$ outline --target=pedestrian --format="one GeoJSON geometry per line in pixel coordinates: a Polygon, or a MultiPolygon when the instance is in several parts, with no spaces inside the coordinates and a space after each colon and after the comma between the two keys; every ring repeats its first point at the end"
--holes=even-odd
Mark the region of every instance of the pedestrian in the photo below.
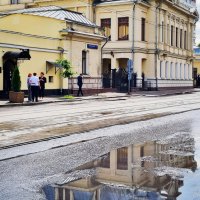
{"type": "Polygon", "coordinates": [[[43,72],[41,72],[40,75],[39,80],[40,86],[39,93],[39,97],[43,99],[44,97],[45,89],[46,77],[45,77],[43,72]]]}
{"type": "Polygon", "coordinates": [[[34,102],[34,99],[37,103],[38,102],[38,98],[39,86],[39,78],[37,77],[37,73],[34,72],[32,77],[30,79],[31,86],[32,98],[32,102],[34,102]]]}
{"type": "Polygon", "coordinates": [[[79,88],[78,91],[77,96],[79,96],[80,92],[83,97],[83,94],[82,89],[83,81],[82,74],[80,74],[77,78],[77,84],[79,88]]]}
{"type": "Polygon", "coordinates": [[[28,94],[28,102],[31,102],[32,101],[32,97],[31,86],[31,79],[32,75],[33,74],[29,73],[27,78],[27,82],[28,94]]]}

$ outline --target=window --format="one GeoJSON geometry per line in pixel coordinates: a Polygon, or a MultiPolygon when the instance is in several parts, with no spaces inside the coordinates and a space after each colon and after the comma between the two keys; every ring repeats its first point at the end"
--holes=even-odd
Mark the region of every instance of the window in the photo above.
{"type": "Polygon", "coordinates": [[[182,29],[180,29],[180,48],[182,48],[182,29]]]}
{"type": "Polygon", "coordinates": [[[174,26],[171,26],[171,46],[173,46],[173,41],[174,43],[173,38],[174,26]]]}
{"type": "Polygon", "coordinates": [[[184,79],[186,79],[186,72],[187,68],[186,70],[186,64],[184,64],[184,79]]]}
{"type": "Polygon", "coordinates": [[[168,76],[168,62],[166,62],[165,65],[165,77],[167,80],[168,76]]]}
{"type": "Polygon", "coordinates": [[[128,168],[128,147],[122,147],[124,148],[117,149],[117,169],[123,170],[127,170],[128,168]]]}
{"type": "MultiPolygon", "coordinates": [[[[144,156],[144,146],[141,146],[140,149],[140,157],[143,158],[144,156]]],[[[144,167],[144,161],[142,159],[141,163],[141,167],[144,167]]]]}
{"type": "Polygon", "coordinates": [[[49,83],[53,83],[53,76],[49,76],[49,83]]]}
{"type": "Polygon", "coordinates": [[[110,168],[110,152],[104,156],[103,157],[101,160],[101,162],[100,166],[104,168],[110,168]]]}
{"type": "Polygon", "coordinates": [[[128,40],[129,38],[129,18],[127,17],[121,17],[123,18],[118,18],[118,40],[128,40]]]}
{"type": "Polygon", "coordinates": [[[184,49],[186,49],[186,46],[187,42],[186,44],[187,39],[186,41],[187,36],[187,32],[185,30],[184,33],[184,49]]]}
{"type": "Polygon", "coordinates": [[[161,42],[164,42],[164,22],[162,22],[161,33],[161,42]]]}
{"type": "Polygon", "coordinates": [[[162,79],[163,72],[163,68],[162,70],[163,65],[162,67],[163,64],[163,61],[160,61],[160,76],[162,79]]]}
{"type": "Polygon", "coordinates": [[[70,198],[70,189],[65,189],[65,200],[69,200],[70,198]]]}
{"type": "Polygon", "coordinates": [[[142,18],[141,21],[141,41],[145,41],[145,18],[142,18]]]}
{"type": "Polygon", "coordinates": [[[86,51],[82,51],[82,74],[86,74],[87,62],[87,52],[86,51]]]}
{"type": "Polygon", "coordinates": [[[107,19],[101,19],[101,26],[104,30],[105,32],[105,36],[108,37],[111,35],[111,19],[109,18],[105,18],[107,19]]]}
{"type": "Polygon", "coordinates": [[[180,80],[182,77],[182,63],[180,63],[180,80]]]}
{"type": "Polygon", "coordinates": [[[170,32],[169,28],[169,24],[167,24],[167,44],[170,44],[170,37],[169,30],[170,32]]]}
{"type": "Polygon", "coordinates": [[[190,79],[190,65],[188,63],[188,79],[190,79]]]}
{"type": "Polygon", "coordinates": [[[58,188],[58,198],[59,200],[63,199],[63,188],[58,188]]]}
{"type": "Polygon", "coordinates": [[[175,66],[175,78],[178,79],[178,63],[176,63],[175,66]]]}
{"type": "Polygon", "coordinates": [[[11,4],[18,4],[19,3],[18,0],[11,0],[10,3],[11,4]]]}
{"type": "Polygon", "coordinates": [[[170,67],[170,77],[172,80],[173,76],[173,62],[171,62],[170,67]]]}
{"type": "Polygon", "coordinates": [[[178,28],[176,26],[176,47],[178,47],[178,28]]]}

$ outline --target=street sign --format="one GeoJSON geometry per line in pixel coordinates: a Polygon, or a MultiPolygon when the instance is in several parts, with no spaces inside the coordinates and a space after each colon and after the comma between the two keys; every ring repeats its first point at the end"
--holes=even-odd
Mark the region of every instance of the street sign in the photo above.
{"type": "Polygon", "coordinates": [[[130,87],[132,75],[133,69],[133,62],[130,58],[127,63],[128,78],[128,94],[130,94],[130,90],[131,86],[130,87]]]}
{"type": "Polygon", "coordinates": [[[128,76],[128,80],[131,80],[133,69],[133,62],[130,58],[127,63],[127,68],[128,76]]]}

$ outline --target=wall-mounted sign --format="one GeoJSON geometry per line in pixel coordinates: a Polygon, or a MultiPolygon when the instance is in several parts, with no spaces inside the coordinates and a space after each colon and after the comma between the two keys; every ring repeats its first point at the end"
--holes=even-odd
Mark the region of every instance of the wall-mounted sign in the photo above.
{"type": "Polygon", "coordinates": [[[87,44],[87,48],[90,49],[98,49],[98,45],[91,44],[87,44]]]}

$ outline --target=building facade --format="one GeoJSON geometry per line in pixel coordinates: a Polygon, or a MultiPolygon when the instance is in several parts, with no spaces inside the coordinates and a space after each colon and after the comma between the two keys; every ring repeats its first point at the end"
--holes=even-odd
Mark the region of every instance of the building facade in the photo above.
{"type": "Polygon", "coordinates": [[[103,50],[103,70],[107,71],[110,69],[121,68],[126,69],[128,59],[133,59],[133,72],[137,74],[137,87],[144,87],[145,80],[146,81],[150,82],[153,88],[189,87],[193,86],[192,73],[193,47],[193,33],[195,21],[199,15],[195,11],[187,9],[177,2],[168,1],[164,1],[157,3],[154,1],[104,1],[102,0],[97,2],[96,9],[96,23],[103,26],[105,28],[107,36],[110,34],[111,38],[103,50]]]}
{"type": "Polygon", "coordinates": [[[7,94],[10,89],[11,91],[11,83],[12,73],[15,66],[18,66],[21,74],[22,86],[22,90],[27,90],[27,85],[26,81],[28,73],[36,72],[38,75],[42,72],[44,72],[47,78],[46,89],[47,94],[60,94],[65,93],[72,89],[77,89],[77,84],[71,80],[70,86],[67,79],[63,79],[60,73],[63,70],[56,64],[56,60],[60,59],[60,58],[69,60],[76,76],[81,73],[84,74],[84,90],[90,89],[101,88],[101,77],[100,73],[101,63],[101,43],[104,38],[101,34],[100,28],[83,16],[81,13],[69,11],[55,6],[48,6],[46,7],[32,8],[9,12],[4,15],[0,19],[0,54],[1,58],[0,65],[1,69],[0,78],[0,90],[2,94],[7,94]],[[31,57],[31,60],[23,60],[27,57],[22,58],[18,55],[28,50],[31,57]]]}
{"type": "Polygon", "coordinates": [[[193,57],[193,42],[195,39],[195,24],[198,17],[195,1],[175,1],[167,0],[158,2],[153,0],[149,1],[106,0],[72,0],[32,0],[31,2],[28,0],[19,1],[17,5],[4,5],[0,6],[0,10],[13,9],[17,9],[15,6],[35,7],[53,5],[60,6],[67,9],[80,12],[93,22],[104,29],[107,42],[102,44],[102,53],[101,74],[103,78],[103,87],[116,87],[120,88],[127,87],[127,63],[130,58],[133,62],[131,87],[146,88],[148,84],[150,88],[158,89],[165,88],[193,87],[192,67],[193,57]]]}
{"type": "Polygon", "coordinates": [[[193,73],[194,83],[194,87],[200,87],[200,47],[195,47],[194,50],[194,54],[195,58],[193,62],[193,73]]]}

